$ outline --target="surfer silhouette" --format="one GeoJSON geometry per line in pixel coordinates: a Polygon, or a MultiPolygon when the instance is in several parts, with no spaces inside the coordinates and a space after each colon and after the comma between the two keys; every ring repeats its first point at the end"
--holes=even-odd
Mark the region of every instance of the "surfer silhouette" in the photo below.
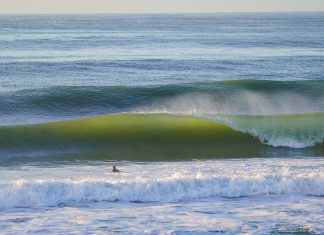
{"type": "Polygon", "coordinates": [[[121,171],[117,169],[115,165],[113,165],[112,170],[113,173],[117,173],[121,171]]]}

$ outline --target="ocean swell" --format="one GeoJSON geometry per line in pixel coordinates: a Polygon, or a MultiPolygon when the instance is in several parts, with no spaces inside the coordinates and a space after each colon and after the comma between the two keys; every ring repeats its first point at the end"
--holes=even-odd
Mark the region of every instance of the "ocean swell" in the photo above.
{"type": "Polygon", "coordinates": [[[295,81],[282,81],[250,80],[237,80],[167,85],[151,86],[68,86],[48,87],[36,89],[14,90],[0,93],[0,125],[26,124],[50,122],[113,113],[128,112],[163,113],[188,115],[205,114],[229,114],[252,115],[270,115],[303,113],[324,112],[324,95],[323,97],[324,84],[323,80],[295,81]]]}
{"type": "MultiPolygon", "coordinates": [[[[303,149],[302,153],[314,156],[323,156],[324,152],[323,138],[324,128],[324,113],[290,115],[258,116],[234,115],[203,115],[199,117],[164,114],[128,114],[127,113],[97,116],[88,118],[43,124],[4,127],[0,128],[0,161],[11,159],[17,157],[25,161],[32,160],[37,153],[42,157],[54,155],[57,160],[84,159],[127,160],[150,161],[215,158],[238,157],[263,157],[277,155],[289,156],[293,153],[299,155],[299,151],[295,152],[290,149],[303,149]]],[[[39,159],[36,155],[34,159],[39,159]]]]}

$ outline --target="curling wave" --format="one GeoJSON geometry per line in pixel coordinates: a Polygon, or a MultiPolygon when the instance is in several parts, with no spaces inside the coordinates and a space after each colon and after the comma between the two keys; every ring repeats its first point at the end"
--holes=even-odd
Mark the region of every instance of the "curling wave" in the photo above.
{"type": "Polygon", "coordinates": [[[23,156],[23,160],[29,160],[33,158],[26,158],[30,152],[32,156],[57,155],[64,160],[72,158],[119,160],[136,160],[143,161],[176,160],[198,158],[233,157],[250,157],[271,156],[279,151],[284,155],[288,155],[292,152],[291,148],[300,148],[311,147],[304,154],[308,151],[314,156],[323,156],[324,150],[323,140],[324,126],[324,113],[309,114],[266,116],[251,116],[229,115],[197,117],[162,114],[117,114],[98,116],[74,120],[43,124],[19,126],[0,127],[0,147],[1,159],[23,156]]]}
{"type": "Polygon", "coordinates": [[[322,144],[324,139],[324,117],[323,113],[309,113],[307,114],[281,115],[256,116],[238,115],[223,115],[207,116],[207,118],[217,120],[229,126],[235,130],[253,135],[259,139],[262,143],[277,147],[304,148],[314,146],[318,144],[322,144]]]}

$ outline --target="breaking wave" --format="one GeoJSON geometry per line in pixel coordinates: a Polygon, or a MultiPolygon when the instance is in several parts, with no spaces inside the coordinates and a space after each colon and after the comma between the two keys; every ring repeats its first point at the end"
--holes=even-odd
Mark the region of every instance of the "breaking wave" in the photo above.
{"type": "Polygon", "coordinates": [[[314,156],[323,156],[324,152],[323,138],[324,128],[324,113],[315,113],[311,114],[285,115],[268,116],[210,115],[202,117],[172,115],[166,114],[117,114],[97,116],[89,118],[43,124],[5,127],[0,128],[0,147],[1,159],[14,156],[24,156],[24,160],[33,159],[27,157],[30,152],[32,156],[54,155],[57,153],[64,161],[73,158],[120,160],[155,161],[164,160],[177,160],[198,158],[249,157],[271,156],[274,152],[279,151],[285,155],[292,153],[291,149],[311,147],[308,151],[314,156]]]}
{"type": "Polygon", "coordinates": [[[324,124],[324,84],[323,80],[294,81],[235,80],[225,81],[171,85],[132,87],[57,87],[43,89],[14,91],[0,94],[0,116],[1,120],[0,135],[0,161],[5,158],[34,156],[43,155],[59,155],[64,159],[72,158],[128,160],[167,160],[200,158],[262,156],[270,156],[278,151],[286,155],[291,153],[293,149],[309,149],[311,156],[323,156],[324,124]]]}
{"type": "Polygon", "coordinates": [[[154,86],[95,86],[81,87],[73,86],[20,90],[0,93],[0,126],[50,122],[105,114],[109,113],[132,112],[179,113],[188,115],[205,113],[214,114],[266,115],[324,112],[324,80],[294,81],[241,80],[240,80],[224,81],[154,86]]]}
{"type": "Polygon", "coordinates": [[[217,197],[227,197],[232,198],[268,195],[288,195],[295,194],[299,195],[324,196],[324,178],[320,173],[303,175],[281,174],[274,174],[272,175],[264,174],[253,176],[210,176],[199,173],[188,177],[180,174],[175,174],[165,178],[159,179],[143,179],[137,178],[126,181],[122,181],[110,182],[104,179],[98,180],[87,179],[81,180],[21,180],[13,182],[0,184],[0,208],[30,207],[45,206],[55,206],[73,203],[98,202],[113,202],[117,201],[128,202],[169,202],[190,201],[198,199],[205,199],[217,197]]]}

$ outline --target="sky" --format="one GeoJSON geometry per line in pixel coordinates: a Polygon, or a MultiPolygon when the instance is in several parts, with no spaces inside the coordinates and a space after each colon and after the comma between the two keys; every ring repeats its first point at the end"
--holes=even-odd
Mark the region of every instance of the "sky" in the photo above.
{"type": "Polygon", "coordinates": [[[31,13],[44,14],[48,13],[52,14],[59,13],[65,14],[66,13],[187,13],[224,12],[262,12],[285,11],[324,11],[324,0],[0,0],[0,14],[26,14],[31,13]]]}

